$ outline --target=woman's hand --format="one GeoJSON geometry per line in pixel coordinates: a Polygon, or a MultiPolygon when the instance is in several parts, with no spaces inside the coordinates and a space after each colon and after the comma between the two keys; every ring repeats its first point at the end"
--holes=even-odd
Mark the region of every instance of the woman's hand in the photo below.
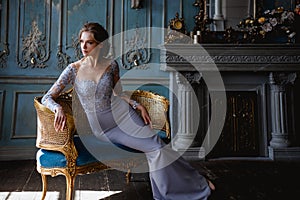
{"type": "Polygon", "coordinates": [[[60,107],[58,108],[57,109],[56,107],[55,112],[54,127],[56,131],[56,132],[61,131],[63,131],[64,130],[67,118],[62,108],[60,107]]]}
{"type": "Polygon", "coordinates": [[[140,104],[135,107],[141,112],[141,116],[143,119],[145,124],[146,124],[148,125],[149,123],[152,129],[152,127],[151,119],[148,112],[144,106],[140,104]]]}

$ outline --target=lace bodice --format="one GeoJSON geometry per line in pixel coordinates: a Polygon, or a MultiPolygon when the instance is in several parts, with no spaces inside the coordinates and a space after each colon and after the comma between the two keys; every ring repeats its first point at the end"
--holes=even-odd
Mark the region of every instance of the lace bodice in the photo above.
{"type": "Polygon", "coordinates": [[[83,107],[86,112],[101,111],[105,110],[110,108],[111,104],[111,99],[113,92],[120,93],[121,89],[120,84],[116,84],[119,80],[119,68],[117,62],[112,62],[111,64],[101,77],[98,83],[94,81],[90,80],[81,80],[77,78],[77,69],[71,65],[67,66],[58,79],[42,99],[42,103],[50,109],[54,111],[57,106],[61,106],[56,103],[54,99],[59,95],[68,84],[72,84],[78,96],[83,107]],[[118,85],[118,89],[114,90],[116,85],[118,85]]]}
{"type": "Polygon", "coordinates": [[[79,97],[81,103],[83,107],[86,112],[101,111],[110,108],[113,84],[111,73],[105,72],[104,73],[97,84],[95,81],[89,80],[82,80],[76,79],[75,82],[75,89],[79,97]]]}

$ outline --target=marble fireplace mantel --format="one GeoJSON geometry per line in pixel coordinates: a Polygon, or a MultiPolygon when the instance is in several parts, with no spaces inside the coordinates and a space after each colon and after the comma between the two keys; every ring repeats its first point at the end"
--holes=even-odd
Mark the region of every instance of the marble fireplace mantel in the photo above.
{"type": "Polygon", "coordinates": [[[224,45],[216,44],[205,44],[201,45],[185,44],[170,44],[164,45],[165,49],[162,51],[161,58],[161,62],[168,64],[162,66],[162,70],[167,71],[194,71],[194,68],[189,64],[195,64],[193,65],[202,64],[202,70],[211,71],[211,64],[216,64],[219,71],[293,71],[299,71],[300,69],[299,62],[300,64],[300,45],[286,44],[281,45],[275,44],[253,45],[249,44],[232,45],[222,44],[224,45]]]}
{"type": "MultiPolygon", "coordinates": [[[[201,73],[218,70],[223,75],[239,73],[252,74],[248,76],[256,76],[256,74],[262,74],[266,78],[266,83],[269,87],[268,95],[265,99],[270,100],[263,103],[270,114],[264,120],[264,127],[271,127],[269,131],[272,138],[265,145],[266,152],[264,156],[275,160],[286,159],[295,159],[300,160],[300,147],[291,146],[290,136],[296,130],[290,130],[289,125],[291,119],[286,116],[293,115],[287,107],[287,96],[286,86],[295,81],[300,70],[300,45],[290,44],[241,44],[237,45],[229,44],[205,44],[201,45],[189,44],[166,44],[161,52],[161,70],[170,72],[170,99],[171,105],[177,101],[186,107],[178,109],[176,105],[170,110],[171,121],[171,128],[176,131],[177,138],[172,144],[174,149],[179,150],[184,149],[185,153],[193,159],[196,157],[201,158],[205,158],[205,150],[201,147],[187,147],[195,136],[195,130],[192,123],[187,123],[185,118],[192,119],[194,114],[190,111],[193,110],[193,102],[190,90],[189,84],[178,80],[179,74],[183,75],[190,82],[196,83],[202,77],[201,73]],[[183,124],[175,128],[173,124],[183,124]],[[180,97],[176,100],[174,96],[180,97]],[[271,123],[267,125],[268,121],[271,123]]],[[[267,128],[263,128],[262,134],[267,135],[267,128]]],[[[267,139],[267,136],[262,137],[267,139]]]]}

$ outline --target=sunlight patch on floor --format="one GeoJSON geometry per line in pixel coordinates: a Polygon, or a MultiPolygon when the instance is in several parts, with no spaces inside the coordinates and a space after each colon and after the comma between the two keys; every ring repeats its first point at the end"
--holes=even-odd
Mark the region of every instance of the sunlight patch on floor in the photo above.
{"type": "MultiPolygon", "coordinates": [[[[0,200],[40,200],[42,196],[42,192],[30,191],[21,191],[19,192],[0,192],[0,200]]],[[[50,191],[48,192],[47,192],[45,200],[54,200],[59,199],[59,192],[54,191],[50,191]]]]}
{"type": "MultiPolygon", "coordinates": [[[[75,192],[75,196],[74,200],[97,200],[106,198],[115,194],[121,193],[123,191],[96,191],[80,190],[76,190],[75,192]]],[[[21,192],[0,192],[0,200],[40,200],[42,195],[42,192],[32,191],[23,191],[21,192]]],[[[46,195],[46,196],[45,200],[58,200],[60,195],[60,193],[55,191],[48,191],[46,195]]]]}
{"type": "Polygon", "coordinates": [[[107,197],[111,196],[115,194],[121,193],[123,191],[94,191],[82,190],[79,190],[75,191],[75,200],[94,200],[103,199],[107,197]]]}

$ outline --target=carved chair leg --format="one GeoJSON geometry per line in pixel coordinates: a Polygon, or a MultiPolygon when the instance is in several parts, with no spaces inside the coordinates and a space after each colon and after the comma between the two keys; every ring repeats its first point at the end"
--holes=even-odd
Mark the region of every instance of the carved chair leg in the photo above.
{"type": "Polygon", "coordinates": [[[131,171],[129,168],[126,174],[126,183],[129,183],[131,179],[131,171]]]}
{"type": "Polygon", "coordinates": [[[66,200],[73,200],[74,196],[74,186],[76,175],[74,176],[67,174],[65,175],[66,179],[66,200]]]}
{"type": "Polygon", "coordinates": [[[47,188],[47,179],[46,175],[42,174],[41,173],[42,183],[42,195],[41,200],[44,200],[46,196],[47,188]]]}

